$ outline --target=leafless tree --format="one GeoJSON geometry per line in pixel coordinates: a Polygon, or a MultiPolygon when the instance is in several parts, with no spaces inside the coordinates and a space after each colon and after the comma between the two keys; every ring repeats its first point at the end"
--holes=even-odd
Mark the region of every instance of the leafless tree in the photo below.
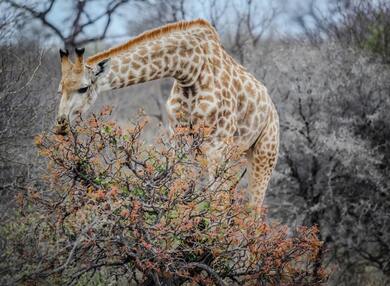
{"type": "Polygon", "coordinates": [[[232,28],[231,34],[232,40],[231,38],[232,51],[237,55],[240,62],[244,62],[245,58],[245,47],[256,47],[260,40],[262,40],[266,33],[270,31],[271,26],[274,22],[280,13],[280,9],[272,6],[267,9],[264,9],[264,1],[252,0],[247,0],[242,2],[234,3],[233,8],[236,14],[236,19],[234,25],[235,28],[232,28]]]}
{"type": "Polygon", "coordinates": [[[36,43],[26,41],[17,46],[7,45],[0,46],[0,173],[0,215],[5,215],[6,207],[14,201],[10,200],[16,191],[24,188],[27,181],[33,181],[39,177],[39,166],[36,151],[32,144],[34,136],[39,132],[50,127],[54,116],[54,108],[56,104],[55,91],[57,87],[58,69],[55,64],[52,53],[44,50],[36,43]]]}
{"type": "Polygon", "coordinates": [[[113,17],[117,14],[118,10],[127,4],[133,1],[129,0],[115,0],[105,1],[103,7],[102,11],[95,15],[96,6],[101,6],[102,1],[90,0],[72,0],[72,10],[65,23],[59,23],[52,20],[48,17],[53,13],[55,5],[59,4],[61,1],[53,0],[45,0],[43,6],[42,3],[25,4],[26,1],[2,0],[18,11],[23,11],[33,19],[39,20],[42,25],[50,30],[57,38],[63,42],[66,47],[71,47],[82,46],[92,42],[100,41],[107,37],[109,29],[112,23],[113,17]],[[100,22],[104,23],[100,32],[94,35],[91,35],[85,31],[100,22]]]}
{"type": "Polygon", "coordinates": [[[322,7],[315,0],[311,0],[301,7],[306,8],[296,14],[295,20],[303,30],[307,38],[313,43],[317,43],[329,39],[336,40],[343,44],[355,46],[380,55],[384,62],[390,63],[390,3],[386,0],[373,1],[367,0],[349,1],[351,0],[334,0],[327,2],[326,10],[322,7]]]}
{"type": "Polygon", "coordinates": [[[22,23],[25,16],[21,11],[12,11],[8,9],[7,8],[5,4],[0,1],[0,9],[2,9],[2,13],[0,13],[0,42],[7,42],[11,40],[14,34],[17,29],[21,24],[22,23]]]}
{"type": "MultiPolygon", "coordinates": [[[[387,139],[390,134],[390,120],[388,110],[390,103],[388,95],[390,91],[389,68],[378,60],[352,48],[346,49],[340,44],[322,44],[316,48],[300,45],[289,44],[287,50],[285,46],[275,46],[268,58],[259,69],[266,69],[264,81],[279,110],[281,126],[281,152],[273,184],[267,198],[272,216],[283,217],[293,223],[318,224],[321,230],[321,236],[329,250],[323,258],[339,265],[341,270],[333,276],[335,285],[351,285],[351,280],[358,285],[365,285],[383,276],[383,286],[389,279],[388,271],[389,259],[388,252],[390,237],[389,218],[385,210],[389,207],[390,145],[387,139]],[[370,280],[358,282],[356,276],[359,273],[370,276],[370,280]]],[[[257,51],[252,51],[249,67],[255,69],[262,55],[257,51]]]]}

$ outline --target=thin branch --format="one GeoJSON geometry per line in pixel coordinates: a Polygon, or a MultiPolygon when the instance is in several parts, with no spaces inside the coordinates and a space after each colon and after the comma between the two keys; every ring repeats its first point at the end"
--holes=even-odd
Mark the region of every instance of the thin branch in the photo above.
{"type": "MultiPolygon", "coordinates": [[[[31,83],[40,67],[41,67],[42,61],[43,56],[45,52],[46,51],[42,49],[40,52],[39,58],[38,59],[38,63],[36,67],[34,69],[30,77],[26,83],[21,87],[19,89],[7,92],[7,94],[15,94],[20,92],[26,88],[31,83]]],[[[0,98],[1,101],[3,99],[1,98],[0,98]]]]}

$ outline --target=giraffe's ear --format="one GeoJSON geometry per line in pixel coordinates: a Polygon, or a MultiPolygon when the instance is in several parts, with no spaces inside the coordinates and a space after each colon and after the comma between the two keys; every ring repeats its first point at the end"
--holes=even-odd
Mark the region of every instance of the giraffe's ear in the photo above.
{"type": "Polygon", "coordinates": [[[99,62],[96,66],[95,72],[94,74],[96,78],[97,78],[103,75],[109,68],[110,60],[108,59],[104,59],[103,61],[99,62]]]}

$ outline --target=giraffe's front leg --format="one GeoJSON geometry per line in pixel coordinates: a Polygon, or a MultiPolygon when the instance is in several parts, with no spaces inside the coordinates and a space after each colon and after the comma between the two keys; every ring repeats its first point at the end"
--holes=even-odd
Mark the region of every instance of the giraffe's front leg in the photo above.
{"type": "Polygon", "coordinates": [[[210,179],[214,179],[217,175],[217,171],[218,167],[221,163],[223,160],[223,154],[225,149],[226,149],[224,145],[221,143],[217,142],[213,142],[211,143],[210,143],[207,149],[206,154],[208,165],[208,171],[210,179]]]}
{"type": "Polygon", "coordinates": [[[215,137],[213,140],[206,144],[206,149],[205,153],[207,161],[208,180],[208,184],[212,189],[216,189],[225,183],[224,179],[226,175],[225,171],[227,160],[228,144],[222,140],[215,140],[215,137]]]}

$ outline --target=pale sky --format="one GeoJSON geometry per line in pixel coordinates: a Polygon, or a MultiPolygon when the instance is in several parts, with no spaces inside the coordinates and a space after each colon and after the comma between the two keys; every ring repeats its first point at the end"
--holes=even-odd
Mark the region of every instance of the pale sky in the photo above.
{"type": "MultiPolygon", "coordinates": [[[[276,6],[283,11],[278,17],[274,24],[274,28],[281,34],[296,34],[300,32],[299,26],[291,20],[296,12],[301,12],[305,10],[305,4],[306,0],[254,0],[257,6],[256,14],[266,13],[272,6],[276,6]]],[[[136,23],[138,19],[142,24],[142,17],[156,11],[135,11],[131,5],[126,5],[121,8],[120,13],[113,18],[108,34],[110,37],[120,35],[125,37],[116,39],[117,42],[134,35],[129,35],[129,21],[136,23]]],[[[56,26],[67,28],[71,26],[66,22],[70,15],[71,7],[73,0],[63,0],[57,2],[54,6],[52,12],[48,15],[49,20],[56,24],[56,26]]],[[[207,17],[207,13],[201,3],[207,2],[209,0],[190,0],[186,2],[191,13],[187,18],[203,18],[207,17]]],[[[218,4],[228,3],[238,9],[245,6],[243,4],[247,0],[219,0],[218,4]]],[[[85,32],[97,35],[101,30],[105,23],[104,18],[85,32]]],[[[107,1],[103,0],[97,0],[93,7],[92,13],[98,16],[107,1]]],[[[319,9],[324,9],[327,2],[326,0],[316,0],[319,9]]],[[[227,19],[234,18],[234,12],[230,9],[223,15],[227,19]]],[[[43,3],[43,1],[32,1],[25,0],[19,2],[24,3],[28,2],[43,3]]]]}

